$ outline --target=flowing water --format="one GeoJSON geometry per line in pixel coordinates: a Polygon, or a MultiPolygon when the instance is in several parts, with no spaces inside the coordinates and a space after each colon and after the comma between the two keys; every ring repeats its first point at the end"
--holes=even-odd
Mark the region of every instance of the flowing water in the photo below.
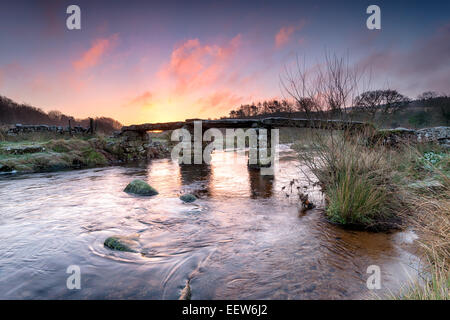
{"type": "Polygon", "coordinates": [[[180,166],[169,159],[154,160],[147,164],[39,174],[0,176],[0,299],[178,299],[188,280],[193,299],[341,299],[364,298],[398,288],[416,274],[418,259],[412,254],[414,234],[408,231],[387,234],[347,231],[325,222],[321,210],[323,206],[321,192],[308,181],[292,150],[285,148],[280,155],[280,162],[274,177],[268,177],[247,169],[245,158],[233,152],[214,152],[211,166],[180,166]],[[137,238],[137,253],[114,251],[104,247],[103,242],[109,235],[133,235],[137,238]],[[132,196],[123,192],[125,186],[135,178],[147,180],[160,194],[153,197],[132,196]],[[302,213],[295,195],[296,184],[292,194],[288,182],[293,178],[299,178],[300,190],[307,192],[318,208],[302,213]],[[78,265],[81,271],[81,290],[69,290],[66,285],[68,265],[78,265]],[[381,271],[381,290],[373,291],[367,289],[366,280],[371,275],[366,272],[369,265],[378,265],[381,271]],[[177,198],[184,192],[194,192],[201,199],[191,204],[184,204],[177,198]]]}

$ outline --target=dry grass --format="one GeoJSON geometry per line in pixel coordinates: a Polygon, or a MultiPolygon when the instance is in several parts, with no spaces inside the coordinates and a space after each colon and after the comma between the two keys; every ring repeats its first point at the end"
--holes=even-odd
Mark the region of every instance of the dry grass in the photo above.
{"type": "Polygon", "coordinates": [[[419,236],[418,242],[422,249],[424,263],[425,261],[424,276],[424,285],[416,282],[410,284],[398,295],[393,298],[400,299],[427,300],[450,300],[450,268],[449,264],[450,252],[450,185],[448,176],[443,172],[439,172],[443,182],[443,188],[437,191],[433,189],[429,189],[425,194],[421,193],[410,193],[408,199],[410,215],[409,220],[415,231],[419,236]]]}

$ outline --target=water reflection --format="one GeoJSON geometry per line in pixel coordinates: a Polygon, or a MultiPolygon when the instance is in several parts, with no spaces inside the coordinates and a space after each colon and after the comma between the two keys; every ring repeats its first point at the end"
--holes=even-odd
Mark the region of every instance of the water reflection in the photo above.
{"type": "Polygon", "coordinates": [[[205,164],[198,164],[196,165],[180,165],[179,169],[181,180],[182,185],[185,186],[185,191],[193,194],[199,198],[203,198],[211,195],[210,185],[211,187],[212,170],[211,165],[205,164]]]}
{"type": "Polygon", "coordinates": [[[252,199],[263,198],[270,198],[273,194],[273,183],[274,177],[267,175],[261,175],[260,172],[249,167],[248,170],[250,192],[250,196],[252,199]]]}

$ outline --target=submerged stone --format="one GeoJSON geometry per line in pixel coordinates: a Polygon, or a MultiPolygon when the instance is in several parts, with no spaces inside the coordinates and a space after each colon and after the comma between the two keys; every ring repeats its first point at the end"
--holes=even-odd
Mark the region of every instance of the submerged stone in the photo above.
{"type": "Polygon", "coordinates": [[[132,247],[134,243],[134,238],[132,237],[118,236],[111,236],[113,237],[108,237],[104,242],[104,246],[110,249],[119,251],[132,252],[138,252],[132,248],[132,247]]]}
{"type": "Polygon", "coordinates": [[[134,180],[130,183],[127,186],[124,190],[124,192],[135,194],[139,195],[150,196],[158,194],[158,192],[152,187],[142,180],[137,179],[135,180],[134,180]]]}
{"type": "Polygon", "coordinates": [[[184,201],[182,202],[190,203],[196,201],[197,199],[194,195],[190,194],[185,194],[181,196],[180,195],[180,200],[184,201]]]}

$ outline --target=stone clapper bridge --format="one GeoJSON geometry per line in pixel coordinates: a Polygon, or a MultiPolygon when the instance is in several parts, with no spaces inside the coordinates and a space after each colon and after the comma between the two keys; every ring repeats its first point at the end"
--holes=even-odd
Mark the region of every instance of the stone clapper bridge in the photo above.
{"type": "MultiPolygon", "coordinates": [[[[157,123],[147,123],[143,124],[126,126],[122,127],[119,135],[124,136],[129,140],[133,140],[142,141],[144,145],[150,141],[147,132],[152,131],[164,131],[181,129],[185,129],[190,133],[191,141],[188,145],[192,146],[193,152],[190,153],[195,157],[196,150],[194,150],[194,145],[197,140],[195,133],[195,127],[201,123],[201,155],[207,145],[212,141],[204,141],[204,132],[210,129],[254,129],[258,137],[252,147],[256,150],[256,157],[255,161],[248,161],[249,167],[256,169],[264,167],[271,166],[271,162],[262,164],[260,160],[260,149],[265,148],[268,150],[271,148],[271,143],[275,142],[271,135],[271,129],[275,129],[284,127],[322,129],[335,130],[344,130],[350,133],[357,131],[362,132],[371,125],[363,122],[335,120],[304,119],[300,118],[269,117],[271,118],[251,119],[224,119],[214,120],[188,119],[184,121],[177,122],[157,123]],[[261,145],[261,137],[263,134],[265,142],[261,145]],[[259,131],[265,129],[262,133],[259,131]]],[[[184,162],[183,164],[203,164],[203,162],[193,161],[189,161],[188,163],[184,162]]],[[[276,141],[278,143],[278,136],[276,141]]]]}

